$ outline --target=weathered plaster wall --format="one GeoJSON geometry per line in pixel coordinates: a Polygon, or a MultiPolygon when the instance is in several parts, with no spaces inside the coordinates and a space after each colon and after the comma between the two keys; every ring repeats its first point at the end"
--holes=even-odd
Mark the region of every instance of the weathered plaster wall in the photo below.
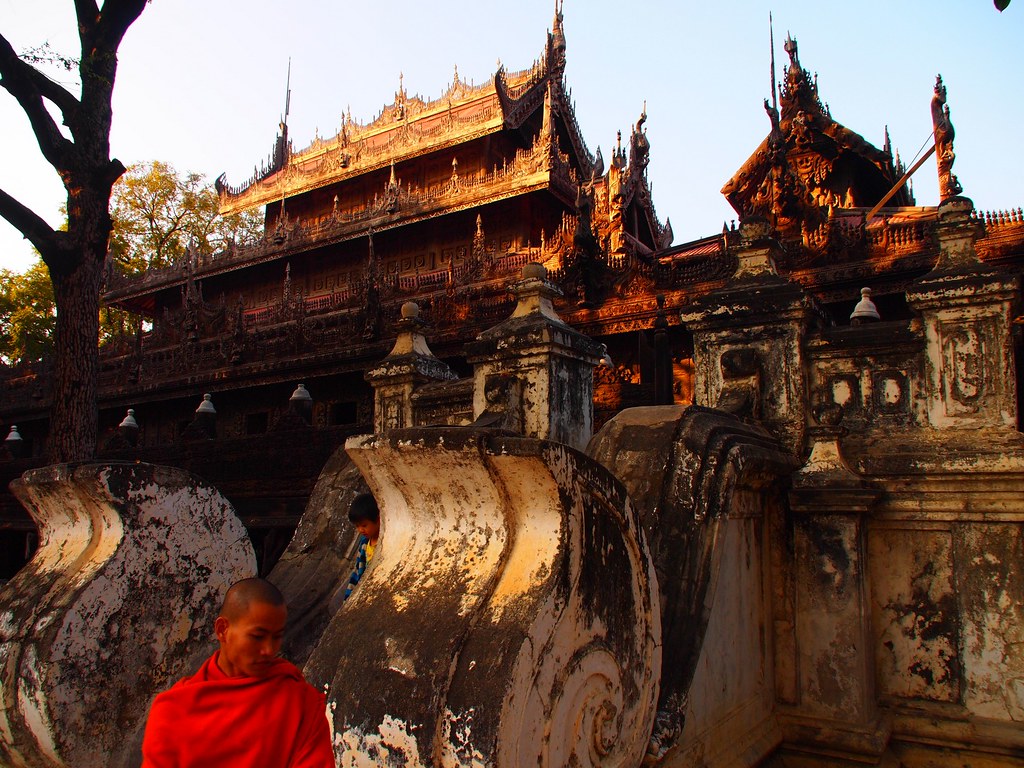
{"type": "Polygon", "coordinates": [[[715,582],[709,590],[708,604],[711,614],[693,679],[689,689],[679,750],[669,755],[662,764],[666,767],[755,765],[781,743],[782,733],[775,717],[771,638],[768,631],[771,624],[767,580],[770,576],[765,548],[763,503],[757,494],[748,491],[736,494],[727,519],[723,523],[718,544],[721,555],[715,582]]]}
{"type": "Polygon", "coordinates": [[[876,631],[877,676],[880,694],[896,713],[895,729],[910,743],[933,740],[938,734],[955,742],[963,741],[965,750],[1020,757],[1024,752],[1024,710],[1021,706],[1024,680],[1024,526],[1019,522],[939,518],[938,514],[930,520],[885,519],[872,529],[869,539],[872,574],[873,621],[876,631]]]}
{"type": "Polygon", "coordinates": [[[961,658],[959,650],[960,625],[956,602],[953,572],[951,531],[925,526],[872,530],[869,555],[872,563],[885,564],[884,572],[875,571],[872,583],[879,689],[882,696],[959,703],[961,696],[961,658]]]}
{"type": "Polygon", "coordinates": [[[11,487],[40,527],[40,547],[34,559],[0,590],[0,759],[7,766],[103,768],[138,765],[142,729],[151,698],[178,678],[192,671],[213,648],[213,622],[227,585],[255,573],[255,559],[247,534],[228,503],[218,492],[182,470],[143,464],[57,466],[27,473],[11,487]]]}
{"type": "Polygon", "coordinates": [[[625,410],[608,422],[590,443],[587,451],[621,478],[636,504],[653,553],[659,581],[665,647],[658,715],[649,751],[650,759],[667,766],[703,766],[752,765],[769,754],[782,737],[774,718],[773,639],[770,629],[774,620],[770,593],[773,563],[768,533],[777,531],[765,511],[779,516],[779,490],[773,483],[798,465],[765,431],[728,414],[699,407],[663,406],[625,410]]]}

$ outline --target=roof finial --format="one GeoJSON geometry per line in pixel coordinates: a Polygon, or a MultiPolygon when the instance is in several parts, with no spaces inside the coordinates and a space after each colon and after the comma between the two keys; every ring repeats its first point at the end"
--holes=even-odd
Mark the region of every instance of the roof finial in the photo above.
{"type": "Polygon", "coordinates": [[[290,78],[291,60],[289,56],[288,63],[286,85],[286,98],[283,118],[281,123],[285,126],[287,125],[287,121],[290,110],[290,78]]]}
{"type": "Polygon", "coordinates": [[[772,100],[772,105],[777,113],[778,107],[778,102],[776,78],[776,71],[774,51],[773,24],[772,15],[770,11],[769,16],[770,40],[770,72],[772,100]]]}
{"type": "Polygon", "coordinates": [[[793,38],[790,33],[787,33],[787,38],[784,44],[784,48],[789,56],[792,67],[800,68],[798,56],[798,45],[796,39],[793,38]]]}
{"type": "Polygon", "coordinates": [[[564,69],[565,63],[565,58],[566,42],[562,22],[561,0],[555,0],[555,13],[552,27],[552,31],[549,37],[549,55],[554,55],[554,61],[548,61],[553,65],[558,69],[564,69]]]}

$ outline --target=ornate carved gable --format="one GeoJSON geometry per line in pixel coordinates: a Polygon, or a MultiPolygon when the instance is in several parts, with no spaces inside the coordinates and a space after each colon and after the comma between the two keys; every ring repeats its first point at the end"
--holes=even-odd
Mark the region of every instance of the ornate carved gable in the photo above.
{"type": "MultiPolygon", "coordinates": [[[[833,119],[828,106],[820,100],[816,79],[799,63],[796,39],[787,38],[785,46],[790,62],[784,74],[778,109],[765,99],[764,106],[771,123],[770,134],[721,190],[740,217],[763,216],[774,222],[777,229],[785,235],[799,234],[800,227],[811,228],[825,219],[830,208],[870,207],[879,201],[901,176],[904,168],[893,160],[888,144],[882,151],[833,119]]],[[[913,205],[910,194],[905,186],[892,198],[892,206],[913,205]]]]}

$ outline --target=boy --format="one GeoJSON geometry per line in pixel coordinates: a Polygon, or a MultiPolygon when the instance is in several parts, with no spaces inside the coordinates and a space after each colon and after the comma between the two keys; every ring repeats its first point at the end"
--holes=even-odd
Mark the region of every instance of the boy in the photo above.
{"type": "Polygon", "coordinates": [[[380,528],[378,506],[373,496],[367,492],[356,496],[351,505],[348,516],[360,535],[355,569],[351,573],[342,599],[346,601],[360,580],[368,563],[372,558],[378,541],[380,528]]]}

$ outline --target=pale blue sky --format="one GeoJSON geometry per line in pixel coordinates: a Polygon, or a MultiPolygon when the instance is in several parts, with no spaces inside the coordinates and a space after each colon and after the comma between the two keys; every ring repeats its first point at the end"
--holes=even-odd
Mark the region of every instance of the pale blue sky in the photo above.
{"type": "MultiPolygon", "coordinates": [[[[568,73],[583,134],[593,152],[600,145],[607,161],[618,128],[626,134],[647,102],[654,202],[662,220],[670,216],[678,243],[721,230],[723,221],[735,217],[718,190],[767,134],[768,122],[760,103],[770,95],[768,13],[774,13],[778,80],[787,57],[781,46],[788,30],[798,41],[801,64],[819,75],[819,92],[837,120],[881,147],[885,124],[907,164],[931,133],[929,104],[936,73],[943,74],[956,133],[956,173],[979,209],[1004,209],[1024,205],[1024,101],[1020,79],[1024,71],[1024,0],[1016,0],[1000,15],[989,0],[863,0],[857,3],[795,0],[714,2],[565,0],[568,73]]],[[[296,149],[337,132],[344,109],[366,122],[393,98],[402,72],[407,91],[436,99],[450,82],[456,64],[462,77],[479,83],[493,76],[499,58],[508,69],[525,69],[541,54],[553,14],[553,0],[466,0],[342,2],[338,0],[152,0],[122,45],[115,102],[112,153],[126,163],[158,159],[214,177],[225,170],[231,183],[241,182],[270,151],[283,104],[288,57],[292,59],[291,133],[296,149]]],[[[0,89],[0,122],[5,140],[0,159],[0,185],[55,224],[64,195],[57,176],[40,157],[25,120],[11,97],[0,89]]],[[[77,55],[71,0],[0,0],[0,28],[18,51],[48,41],[62,52],[77,55]]],[[[32,250],[14,229],[0,219],[0,266],[20,270],[32,262],[32,250]]],[[[918,204],[938,202],[934,165],[929,160],[914,178],[918,204]]]]}

